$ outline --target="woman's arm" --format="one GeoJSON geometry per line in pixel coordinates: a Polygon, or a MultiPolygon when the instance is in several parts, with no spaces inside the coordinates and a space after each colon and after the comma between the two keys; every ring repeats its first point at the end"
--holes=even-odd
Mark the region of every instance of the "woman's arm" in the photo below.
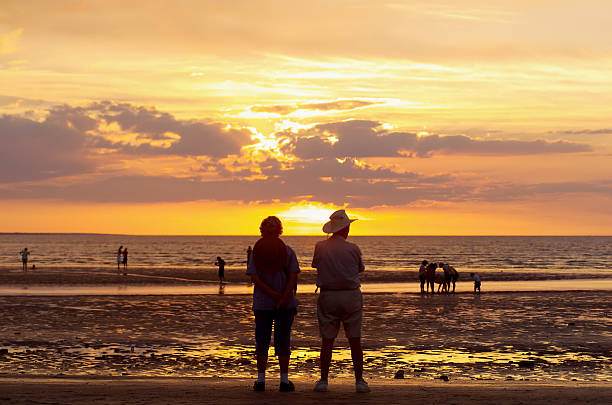
{"type": "Polygon", "coordinates": [[[283,294],[273,289],[263,282],[257,275],[258,274],[252,274],[251,276],[251,280],[254,285],[265,294],[269,296],[277,302],[283,298],[283,294]]]}
{"type": "Polygon", "coordinates": [[[290,298],[293,296],[293,292],[295,287],[297,283],[297,273],[291,272],[289,275],[286,286],[283,292],[281,299],[276,303],[276,308],[280,308],[285,306],[290,298]]]}

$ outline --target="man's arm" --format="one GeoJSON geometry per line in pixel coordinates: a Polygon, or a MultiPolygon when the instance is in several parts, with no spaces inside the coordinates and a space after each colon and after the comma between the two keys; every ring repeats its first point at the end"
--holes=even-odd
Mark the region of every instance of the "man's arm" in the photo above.
{"type": "Polygon", "coordinates": [[[364,272],[365,268],[365,267],[362,260],[362,255],[361,251],[358,246],[355,245],[357,249],[358,257],[358,263],[359,269],[358,271],[359,273],[364,272]]]}

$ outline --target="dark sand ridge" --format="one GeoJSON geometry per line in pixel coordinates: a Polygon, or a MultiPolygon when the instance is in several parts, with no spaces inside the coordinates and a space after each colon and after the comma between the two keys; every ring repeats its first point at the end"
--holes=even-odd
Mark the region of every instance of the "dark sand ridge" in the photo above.
{"type": "MultiPolygon", "coordinates": [[[[5,268],[0,270],[0,285],[48,284],[61,285],[96,284],[166,284],[171,285],[213,283],[218,282],[217,269],[154,268],[140,267],[135,266],[128,269],[128,276],[118,276],[115,269],[111,267],[106,268],[76,267],[38,268],[25,273],[16,268],[11,269],[5,268]]],[[[501,271],[479,271],[484,281],[537,280],[588,279],[608,278],[612,276],[612,272],[572,273],[501,271]]],[[[363,275],[364,282],[372,283],[389,282],[418,282],[417,272],[412,270],[394,271],[368,270],[363,275]]],[[[226,268],[225,275],[226,281],[230,283],[244,283],[248,281],[244,269],[226,268]]],[[[310,269],[304,269],[300,275],[300,283],[313,284],[317,275],[310,269]]],[[[460,282],[471,282],[469,271],[460,269],[460,282]]]]}
{"type": "Polygon", "coordinates": [[[370,381],[372,392],[368,394],[355,394],[351,380],[336,381],[337,385],[331,385],[329,393],[316,393],[312,391],[312,380],[294,379],[297,388],[295,393],[279,393],[273,384],[266,393],[255,393],[250,390],[251,380],[240,379],[188,378],[151,378],[147,379],[113,378],[90,379],[0,378],[0,399],[1,403],[20,404],[42,403],[49,404],[90,404],[94,403],[115,404],[245,404],[289,403],[298,405],[307,404],[425,404],[432,403],[461,405],[478,403],[503,405],[516,404],[536,405],[543,404],[607,404],[612,396],[612,384],[578,384],[574,383],[552,384],[480,382],[467,384],[445,383],[424,383],[409,381],[377,380],[370,381]]]}

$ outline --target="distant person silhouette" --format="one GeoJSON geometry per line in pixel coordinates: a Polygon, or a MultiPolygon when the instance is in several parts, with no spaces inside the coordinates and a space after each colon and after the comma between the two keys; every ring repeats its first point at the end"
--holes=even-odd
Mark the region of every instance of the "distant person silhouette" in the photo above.
{"type": "Polygon", "coordinates": [[[479,295],[480,294],[481,290],[481,280],[480,276],[476,273],[470,273],[471,278],[474,280],[474,294],[476,294],[478,290],[479,295]]]}
{"type": "Polygon", "coordinates": [[[122,252],[123,246],[121,245],[118,250],[117,253],[116,259],[117,263],[117,274],[119,275],[121,274],[120,267],[120,266],[122,262],[122,252]]]}
{"type": "Polygon", "coordinates": [[[423,293],[425,292],[424,285],[425,287],[426,277],[426,271],[428,262],[427,260],[423,260],[420,266],[418,273],[419,278],[420,282],[420,292],[423,293]]]}
{"type": "Polygon", "coordinates": [[[458,273],[455,268],[447,263],[439,263],[438,266],[443,269],[444,273],[444,278],[443,291],[450,292],[450,287],[451,281],[453,286],[452,292],[455,293],[455,285],[458,278],[458,273]]]}
{"type": "Polygon", "coordinates": [[[431,286],[431,294],[435,294],[435,280],[437,264],[435,263],[429,263],[427,266],[426,271],[427,291],[429,294],[429,290],[431,286]]]}
{"type": "Polygon", "coordinates": [[[27,269],[28,257],[30,254],[27,247],[26,247],[19,253],[21,254],[22,264],[22,270],[27,273],[27,269]]]}
{"type": "Polygon", "coordinates": [[[128,248],[126,247],[125,247],[122,252],[123,258],[122,262],[123,264],[123,275],[126,276],[127,274],[128,253],[128,248]]]}
{"type": "Polygon", "coordinates": [[[225,281],[224,272],[224,268],[226,263],[221,257],[217,256],[215,263],[218,267],[218,273],[219,283],[223,283],[225,281]]]}
{"type": "Polygon", "coordinates": [[[249,263],[251,259],[252,254],[252,250],[251,246],[248,246],[246,253],[247,255],[247,262],[246,260],[247,268],[248,268],[249,263]]]}

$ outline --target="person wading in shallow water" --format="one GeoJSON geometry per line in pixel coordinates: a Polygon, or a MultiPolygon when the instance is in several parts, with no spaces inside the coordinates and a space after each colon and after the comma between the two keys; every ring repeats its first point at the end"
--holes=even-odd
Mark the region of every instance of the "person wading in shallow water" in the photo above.
{"type": "Polygon", "coordinates": [[[327,239],[316,244],[312,262],[312,267],[317,269],[317,286],[321,291],[317,304],[317,312],[320,334],[322,339],[320,357],[321,378],[314,387],[314,391],[325,393],[328,389],[328,376],[334,342],[342,322],[350,346],[356,383],[356,392],[363,393],[371,392],[369,386],[363,378],[363,353],[361,345],[362,306],[363,302],[360,286],[359,273],[364,271],[361,252],[358,246],[347,241],[351,223],[356,219],[350,220],[344,210],[339,210],[330,215],[330,221],[323,226],[323,232],[334,234],[327,239]]]}
{"type": "Polygon", "coordinates": [[[254,246],[251,259],[248,264],[247,273],[254,285],[253,296],[253,308],[255,319],[255,336],[258,377],[252,388],[256,391],[265,391],[265,376],[268,360],[268,353],[271,337],[272,329],[274,325],[274,343],[275,353],[279,358],[280,378],[280,392],[291,392],[295,390],[293,383],[288,379],[288,370],[290,354],[290,334],[298,303],[294,293],[297,282],[297,276],[300,271],[295,252],[279,238],[283,230],[281,221],[276,216],[269,216],[263,220],[260,226],[260,230],[262,237],[254,246]]]}
{"type": "Polygon", "coordinates": [[[218,256],[216,259],[215,263],[218,267],[218,274],[219,282],[220,284],[224,283],[225,279],[224,274],[224,268],[226,263],[222,258],[218,256]]]}

